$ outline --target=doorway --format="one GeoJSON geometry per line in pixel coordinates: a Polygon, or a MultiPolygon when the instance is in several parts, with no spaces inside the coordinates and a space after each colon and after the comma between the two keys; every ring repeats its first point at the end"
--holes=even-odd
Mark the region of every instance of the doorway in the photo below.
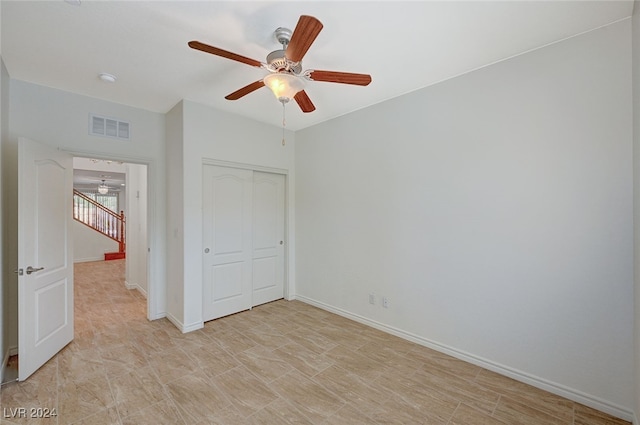
{"type": "MultiPolygon", "coordinates": [[[[27,288],[18,293],[18,335],[19,379],[24,380],[74,339],[74,295],[73,215],[72,211],[73,185],[73,155],[27,139],[19,138],[18,211],[18,264],[30,264],[24,270],[18,269],[20,288],[27,288]],[[54,337],[67,329],[71,332],[60,338],[54,337]],[[35,238],[29,231],[33,229],[40,229],[35,238]],[[69,274],[57,277],[63,270],[71,270],[69,274]],[[52,276],[56,278],[52,283],[44,280],[52,276]],[[44,282],[43,289],[39,289],[40,280],[44,282]],[[41,167],[34,171],[28,167],[41,167]],[[34,306],[39,310],[32,312],[34,306]],[[39,208],[33,207],[33,201],[39,208]],[[28,186],[35,184],[36,188],[28,186]]],[[[137,181],[126,178],[126,184],[137,189],[130,191],[131,197],[137,199],[138,213],[132,215],[133,226],[129,241],[142,248],[132,250],[128,260],[138,269],[122,267],[126,272],[129,289],[146,289],[137,316],[146,321],[151,314],[150,290],[147,277],[150,265],[147,225],[147,201],[148,197],[147,176],[149,166],[145,164],[124,164],[128,169],[126,175],[137,175],[137,181]],[[129,168],[137,173],[130,172],[129,168]]],[[[114,317],[118,314],[113,308],[107,313],[114,317]]],[[[126,291],[125,284],[123,279],[120,288],[126,291]]]]}
{"type": "Polygon", "coordinates": [[[124,267],[107,268],[113,271],[121,270],[124,274],[122,279],[126,288],[130,290],[137,290],[146,299],[149,291],[148,276],[147,210],[148,210],[147,166],[108,159],[74,157],[74,190],[85,196],[90,198],[117,215],[122,215],[122,221],[113,225],[105,232],[98,231],[80,220],[74,222],[73,230],[74,252],[74,263],[123,260],[124,267]]]}

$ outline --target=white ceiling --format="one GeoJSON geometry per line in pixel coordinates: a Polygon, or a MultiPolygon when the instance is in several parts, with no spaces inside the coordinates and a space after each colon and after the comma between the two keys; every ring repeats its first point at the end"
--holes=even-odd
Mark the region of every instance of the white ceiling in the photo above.
{"type": "Polygon", "coordinates": [[[104,182],[109,188],[109,190],[116,192],[123,190],[125,182],[126,175],[122,173],[108,173],[92,170],[74,169],[73,184],[74,189],[83,190],[81,189],[97,190],[98,186],[104,182]]]}
{"type": "Polygon", "coordinates": [[[281,26],[293,29],[301,13],[314,16],[324,24],[324,28],[304,58],[303,68],[363,73],[371,74],[373,81],[366,87],[309,81],[306,90],[317,110],[304,115],[294,103],[287,105],[287,128],[297,130],[406,93],[550,43],[629,17],[632,13],[633,1],[429,1],[298,1],[294,2],[146,1],[82,1],[79,6],[62,1],[1,1],[1,53],[11,78],[22,80],[162,113],[166,112],[182,99],[187,99],[277,126],[282,123],[282,107],[266,87],[235,101],[226,101],[224,96],[264,76],[266,71],[188,48],[187,41],[196,40],[264,62],[267,54],[280,47],[273,37],[273,31],[281,26]],[[101,71],[118,76],[115,84],[104,83],[96,77],[101,71]]]}
{"type": "Polygon", "coordinates": [[[127,168],[125,164],[117,161],[95,159],[74,157],[73,164],[74,168],[73,183],[74,188],[79,190],[83,189],[96,190],[98,185],[104,180],[104,183],[109,186],[110,190],[117,191],[122,190],[125,184],[127,168]]]}

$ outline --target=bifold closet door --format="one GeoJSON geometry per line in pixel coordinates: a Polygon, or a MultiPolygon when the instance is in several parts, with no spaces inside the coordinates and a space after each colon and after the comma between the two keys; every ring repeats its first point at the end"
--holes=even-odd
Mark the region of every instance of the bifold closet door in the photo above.
{"type": "Polygon", "coordinates": [[[203,172],[203,319],[207,321],[249,309],[254,306],[284,297],[284,175],[209,165],[205,165],[203,172]]]}
{"type": "Polygon", "coordinates": [[[253,171],[208,165],[203,167],[203,319],[207,321],[252,308],[252,205],[253,171]]]}

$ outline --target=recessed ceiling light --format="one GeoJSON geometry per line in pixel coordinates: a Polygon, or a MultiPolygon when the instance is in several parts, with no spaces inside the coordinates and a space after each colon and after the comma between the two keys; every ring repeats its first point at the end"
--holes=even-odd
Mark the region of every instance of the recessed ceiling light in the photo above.
{"type": "Polygon", "coordinates": [[[102,81],[110,83],[114,83],[117,79],[117,77],[111,74],[107,73],[100,73],[98,76],[102,81]]]}

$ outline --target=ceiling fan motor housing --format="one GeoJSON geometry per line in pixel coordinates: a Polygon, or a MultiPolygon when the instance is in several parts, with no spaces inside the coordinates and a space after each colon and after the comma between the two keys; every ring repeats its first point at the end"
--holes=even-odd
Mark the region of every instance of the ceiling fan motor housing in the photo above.
{"type": "Polygon", "coordinates": [[[295,63],[288,60],[285,56],[285,50],[277,50],[270,53],[267,57],[267,62],[269,69],[276,72],[285,71],[289,71],[297,75],[302,71],[302,67],[301,62],[295,63]]]}

